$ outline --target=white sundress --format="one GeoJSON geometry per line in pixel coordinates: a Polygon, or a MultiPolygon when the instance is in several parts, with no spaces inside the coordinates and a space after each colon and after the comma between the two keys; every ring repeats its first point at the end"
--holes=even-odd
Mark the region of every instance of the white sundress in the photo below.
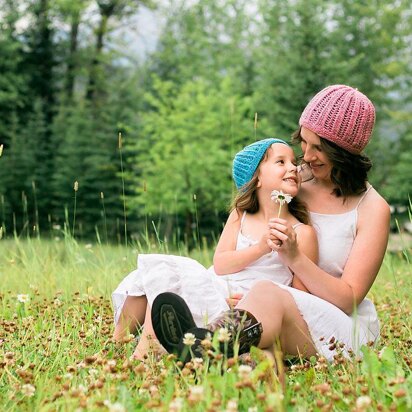
{"type": "MultiPolygon", "coordinates": [[[[365,298],[358,306],[355,312],[350,317],[334,305],[313,295],[290,287],[279,286],[283,289],[287,290],[293,297],[299,310],[307,325],[318,353],[331,360],[338,350],[331,342],[336,341],[344,344],[343,352],[347,357],[349,349],[359,355],[361,346],[378,339],[380,330],[378,316],[374,305],[370,300],[365,298]]],[[[341,214],[331,214],[310,213],[313,225],[318,234],[319,254],[318,266],[331,275],[337,277],[341,277],[352,247],[356,234],[359,205],[370,189],[370,185],[354,210],[341,214]]]]}
{"type": "MultiPolygon", "coordinates": [[[[282,264],[276,252],[272,252],[263,256],[238,273],[217,276],[212,266],[208,270],[198,262],[190,258],[179,256],[159,254],[142,254],[138,256],[136,269],[123,279],[112,295],[116,324],[127,296],[146,296],[150,306],[156,296],[163,292],[172,292],[177,294],[185,300],[191,311],[197,326],[201,327],[212,321],[229,308],[225,299],[234,293],[246,294],[257,281],[264,280],[270,280],[277,284],[292,285],[292,274],[289,269],[282,264]]],[[[244,235],[242,230],[246,213],[244,211],[237,239],[236,250],[243,250],[258,242],[244,235]]]]}

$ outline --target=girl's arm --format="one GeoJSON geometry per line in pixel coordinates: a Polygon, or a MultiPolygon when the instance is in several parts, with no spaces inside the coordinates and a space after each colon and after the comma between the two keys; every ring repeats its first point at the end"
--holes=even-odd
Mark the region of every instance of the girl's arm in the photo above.
{"type": "Polygon", "coordinates": [[[241,217],[239,213],[234,209],[230,214],[223,230],[216,248],[213,261],[215,273],[218,275],[224,275],[241,271],[250,264],[271,251],[271,250],[267,243],[267,239],[269,238],[269,229],[266,236],[262,237],[261,241],[255,245],[253,245],[248,248],[241,250],[236,250],[237,237],[240,229],[241,217]]]}
{"type": "Polygon", "coordinates": [[[389,207],[382,197],[374,190],[371,194],[365,197],[358,210],[358,223],[356,237],[342,275],[340,278],[333,277],[321,269],[301,252],[296,246],[296,239],[286,221],[276,218],[271,225],[273,229],[272,233],[274,237],[283,241],[282,245],[278,246],[269,239],[269,244],[273,250],[277,250],[282,259],[300,279],[311,293],[335,305],[347,314],[351,314],[355,306],[364,299],[375,279],[382,263],[388,241],[390,213],[389,207]]]}
{"type": "MultiPolygon", "coordinates": [[[[312,226],[305,225],[301,225],[296,228],[296,237],[298,245],[300,251],[316,264],[318,263],[318,244],[316,232],[312,226]]],[[[306,292],[310,292],[303,283],[298,276],[294,275],[292,282],[292,287],[306,292]]]]}

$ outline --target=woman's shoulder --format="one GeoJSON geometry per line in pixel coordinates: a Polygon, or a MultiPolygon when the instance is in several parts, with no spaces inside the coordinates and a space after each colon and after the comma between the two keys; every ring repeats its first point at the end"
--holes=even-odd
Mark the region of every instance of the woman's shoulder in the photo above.
{"type": "Polygon", "coordinates": [[[358,213],[359,219],[363,222],[375,222],[379,221],[384,222],[389,222],[390,216],[390,209],[389,205],[383,197],[379,194],[375,188],[371,187],[360,203],[358,209],[358,213]]]}

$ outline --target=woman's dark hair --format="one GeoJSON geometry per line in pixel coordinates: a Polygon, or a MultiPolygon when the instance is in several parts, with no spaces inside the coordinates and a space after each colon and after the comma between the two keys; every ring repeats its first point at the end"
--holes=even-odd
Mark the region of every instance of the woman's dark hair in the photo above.
{"type": "MultiPolygon", "coordinates": [[[[258,212],[259,208],[259,204],[257,196],[258,173],[261,162],[267,159],[268,155],[266,150],[266,152],[258,166],[251,180],[239,190],[232,202],[230,207],[230,211],[236,209],[239,215],[245,211],[251,214],[258,212]]],[[[291,202],[287,205],[290,212],[295,217],[301,222],[305,224],[310,224],[310,217],[306,207],[305,203],[294,197],[291,202]]]]}
{"type": "MultiPolygon", "coordinates": [[[[342,197],[345,199],[349,196],[364,193],[367,189],[367,175],[372,166],[371,160],[366,156],[362,154],[353,154],[342,148],[332,142],[320,137],[321,148],[332,163],[331,180],[336,186],[332,193],[338,197],[342,197]]],[[[292,144],[300,144],[302,140],[300,129],[292,134],[292,144]]],[[[303,160],[303,156],[300,158],[303,160]]]]}

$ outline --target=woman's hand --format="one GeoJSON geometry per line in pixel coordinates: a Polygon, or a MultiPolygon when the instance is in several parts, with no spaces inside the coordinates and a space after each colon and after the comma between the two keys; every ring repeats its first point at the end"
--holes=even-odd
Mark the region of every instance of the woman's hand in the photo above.
{"type": "Polygon", "coordinates": [[[269,247],[273,250],[278,252],[281,259],[285,265],[290,266],[293,262],[299,255],[299,251],[297,241],[296,233],[292,226],[285,219],[276,218],[269,220],[269,226],[270,234],[269,239],[267,243],[269,247]]]}
{"type": "Polygon", "coordinates": [[[243,297],[243,294],[239,293],[235,293],[237,294],[233,294],[226,299],[226,301],[230,307],[231,308],[237,307],[236,306],[243,297]]]}

